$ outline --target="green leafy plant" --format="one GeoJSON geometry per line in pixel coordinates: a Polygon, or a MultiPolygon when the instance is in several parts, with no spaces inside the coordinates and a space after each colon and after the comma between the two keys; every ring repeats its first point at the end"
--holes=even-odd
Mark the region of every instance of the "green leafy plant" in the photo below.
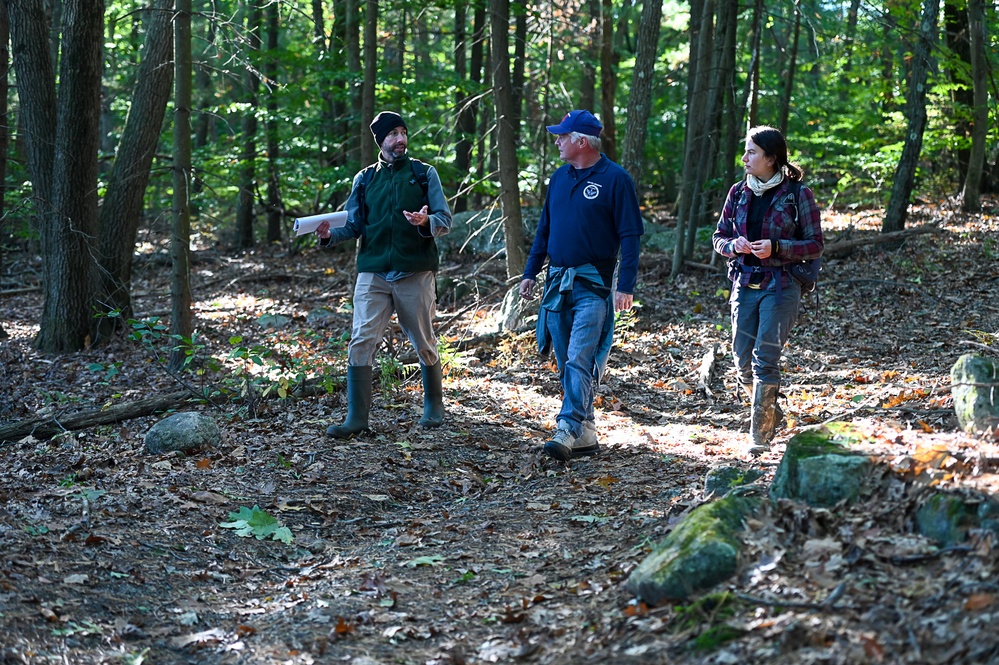
{"type": "Polygon", "coordinates": [[[229,522],[223,522],[218,525],[222,528],[235,529],[237,535],[241,537],[255,537],[259,540],[268,539],[277,540],[290,545],[295,538],[288,528],[280,525],[276,519],[265,512],[255,505],[252,509],[244,506],[240,507],[239,512],[229,512],[229,522]]]}

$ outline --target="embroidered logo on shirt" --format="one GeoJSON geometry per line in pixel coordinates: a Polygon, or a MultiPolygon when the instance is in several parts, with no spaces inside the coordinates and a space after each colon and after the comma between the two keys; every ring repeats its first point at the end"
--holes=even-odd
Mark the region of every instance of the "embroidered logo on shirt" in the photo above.
{"type": "Polygon", "coordinates": [[[587,183],[582,192],[585,199],[590,200],[594,200],[599,196],[601,185],[598,184],[591,181],[587,181],[587,183]]]}

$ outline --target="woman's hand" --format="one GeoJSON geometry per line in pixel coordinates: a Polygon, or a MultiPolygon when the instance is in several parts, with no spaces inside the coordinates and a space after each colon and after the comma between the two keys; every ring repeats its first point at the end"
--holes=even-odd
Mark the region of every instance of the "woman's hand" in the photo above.
{"type": "Polygon", "coordinates": [[[319,238],[324,239],[328,239],[331,235],[330,230],[330,226],[329,221],[324,220],[316,229],[316,234],[319,238]]]}
{"type": "Polygon", "coordinates": [[[733,251],[738,254],[739,253],[747,254],[752,253],[752,244],[747,238],[740,236],[735,239],[733,247],[733,251]]]}
{"type": "Polygon", "coordinates": [[[764,259],[770,257],[772,253],[773,245],[771,239],[765,239],[751,242],[751,253],[759,259],[764,259]]]}

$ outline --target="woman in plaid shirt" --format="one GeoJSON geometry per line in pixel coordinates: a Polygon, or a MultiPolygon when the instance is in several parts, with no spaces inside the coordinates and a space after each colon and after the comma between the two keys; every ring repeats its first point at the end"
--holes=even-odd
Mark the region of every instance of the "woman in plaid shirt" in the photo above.
{"type": "Polygon", "coordinates": [[[777,403],[780,381],[779,364],[783,348],[799,312],[801,288],[788,271],[789,265],[821,256],[823,248],[820,214],[811,190],[801,184],[803,171],[788,160],[787,142],[778,130],[768,126],[757,126],[748,131],[742,160],[746,177],[730,189],[713,237],[713,249],[729,259],[729,277],[734,282],[730,299],[733,337],[733,354],[739,382],[751,401],[750,453],[755,456],[766,452],[783,414],[777,403]]]}

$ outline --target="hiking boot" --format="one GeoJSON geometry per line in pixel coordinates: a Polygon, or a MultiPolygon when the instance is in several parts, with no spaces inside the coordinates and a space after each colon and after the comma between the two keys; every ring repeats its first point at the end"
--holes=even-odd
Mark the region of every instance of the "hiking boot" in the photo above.
{"type": "Polygon", "coordinates": [[[544,452],[554,459],[565,462],[569,461],[573,456],[573,445],[577,439],[572,432],[560,422],[558,428],[553,436],[544,446],[544,452]]]}
{"type": "Polygon", "coordinates": [[[754,456],[760,455],[770,450],[770,441],[773,439],[778,421],[778,416],[782,417],[784,413],[778,411],[776,402],[779,384],[762,383],[757,381],[754,385],[754,392],[752,408],[750,432],[750,454],[754,456]]]}
{"type": "Polygon", "coordinates": [[[594,421],[587,420],[583,422],[582,434],[576,438],[572,446],[572,457],[577,457],[595,455],[599,450],[599,445],[596,432],[596,427],[594,421]]]}

